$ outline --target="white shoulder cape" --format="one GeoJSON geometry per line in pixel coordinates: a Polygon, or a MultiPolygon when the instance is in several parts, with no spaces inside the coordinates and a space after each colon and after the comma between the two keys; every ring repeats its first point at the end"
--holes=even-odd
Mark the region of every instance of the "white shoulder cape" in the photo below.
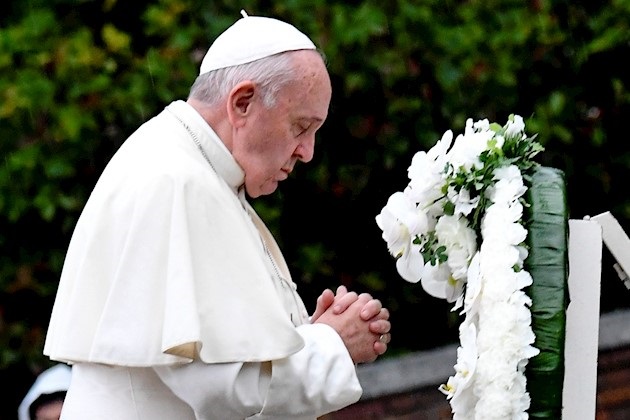
{"type": "Polygon", "coordinates": [[[145,366],[181,363],[197,358],[208,363],[262,361],[283,358],[301,349],[304,345],[274,284],[259,234],[235,192],[243,181],[244,173],[212,131],[189,105],[179,100],[139,128],[123,145],[105,169],[86,205],[73,234],[66,258],[43,352],[53,359],[66,362],[94,362],[127,366],[145,366]],[[213,170],[191,137],[193,132],[212,162],[213,170]]]}

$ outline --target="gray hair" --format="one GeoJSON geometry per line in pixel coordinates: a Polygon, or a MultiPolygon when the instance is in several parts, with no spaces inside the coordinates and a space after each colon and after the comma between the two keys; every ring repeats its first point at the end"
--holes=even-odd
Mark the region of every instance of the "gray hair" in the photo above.
{"type": "Polygon", "coordinates": [[[291,54],[285,52],[240,65],[232,66],[215,70],[199,75],[191,87],[189,97],[204,102],[209,105],[215,105],[221,100],[227,97],[230,91],[239,83],[249,79],[258,85],[264,105],[269,109],[275,105],[277,94],[283,86],[295,79],[295,73],[291,54]]]}

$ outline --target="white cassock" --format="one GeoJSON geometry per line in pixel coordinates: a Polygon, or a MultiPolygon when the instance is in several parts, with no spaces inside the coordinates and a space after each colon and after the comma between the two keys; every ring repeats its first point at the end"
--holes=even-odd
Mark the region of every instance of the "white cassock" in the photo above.
{"type": "Polygon", "coordinates": [[[358,400],[362,392],[352,360],[338,334],[327,325],[311,323],[275,241],[239,190],[245,180],[243,171],[214,132],[194,109],[183,101],[177,101],[139,128],[121,147],[102,174],[76,226],[66,258],[43,353],[55,360],[73,364],[73,376],[61,419],[115,419],[311,419],[346,406],[358,400]]]}

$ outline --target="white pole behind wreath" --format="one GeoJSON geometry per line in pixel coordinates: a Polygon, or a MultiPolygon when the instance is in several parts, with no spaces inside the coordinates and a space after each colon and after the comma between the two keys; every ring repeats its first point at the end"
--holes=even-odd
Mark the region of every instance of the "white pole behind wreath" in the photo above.
{"type": "Polygon", "coordinates": [[[584,220],[569,220],[569,283],[570,303],[567,310],[565,354],[565,374],[563,396],[563,420],[595,419],[596,413],[597,359],[598,355],[601,281],[602,241],[616,260],[614,267],[623,283],[630,289],[630,238],[609,211],[592,217],[587,216],[584,220]]]}
{"type": "Polygon", "coordinates": [[[597,367],[599,328],[601,280],[602,246],[602,228],[598,222],[590,220],[569,220],[569,272],[568,285],[570,296],[570,302],[567,310],[565,352],[565,375],[563,389],[563,420],[582,420],[595,419],[596,407],[597,367]]]}

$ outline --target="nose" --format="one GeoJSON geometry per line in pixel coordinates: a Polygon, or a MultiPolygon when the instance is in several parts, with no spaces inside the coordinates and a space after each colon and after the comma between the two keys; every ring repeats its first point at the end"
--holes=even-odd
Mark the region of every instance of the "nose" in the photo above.
{"type": "Polygon", "coordinates": [[[300,161],[306,163],[312,160],[314,153],[315,137],[314,135],[300,142],[296,148],[294,154],[300,161]]]}

